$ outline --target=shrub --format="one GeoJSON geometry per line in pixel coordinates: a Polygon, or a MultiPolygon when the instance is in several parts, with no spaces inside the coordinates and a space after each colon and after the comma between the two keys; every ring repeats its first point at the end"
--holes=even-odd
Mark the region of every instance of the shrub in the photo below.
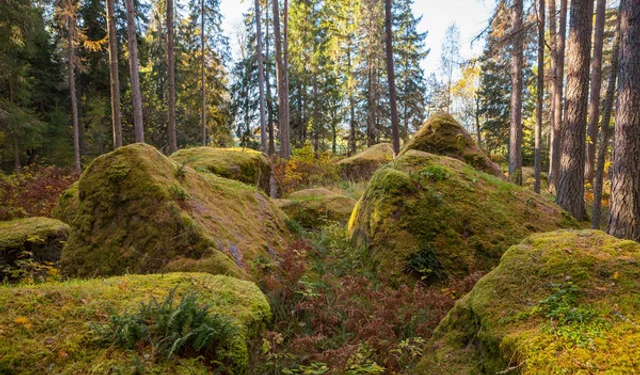
{"type": "Polygon", "coordinates": [[[279,182],[284,193],[288,193],[308,187],[312,187],[316,185],[324,185],[339,181],[339,170],[336,157],[330,152],[315,152],[310,144],[304,147],[293,151],[293,154],[289,160],[280,159],[273,162],[273,169],[274,175],[279,182]]]}

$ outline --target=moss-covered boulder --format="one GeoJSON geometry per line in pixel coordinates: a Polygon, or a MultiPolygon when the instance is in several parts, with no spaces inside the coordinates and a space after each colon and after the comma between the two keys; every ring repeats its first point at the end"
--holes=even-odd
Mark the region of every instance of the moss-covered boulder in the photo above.
{"type": "Polygon", "coordinates": [[[75,215],[78,209],[78,204],[79,200],[78,195],[78,181],[76,181],[65,190],[60,196],[58,201],[58,205],[54,208],[53,213],[53,217],[65,223],[69,223],[75,215]]]}
{"type": "Polygon", "coordinates": [[[314,188],[295,192],[289,195],[288,199],[284,199],[276,200],[276,204],[291,218],[295,220],[301,225],[306,228],[314,228],[328,221],[345,223],[347,222],[356,203],[355,199],[335,193],[325,188],[314,188]]]}
{"type": "MultiPolygon", "coordinates": [[[[64,193],[59,204],[76,206],[75,213],[67,216],[72,229],[70,237],[63,250],[61,262],[63,272],[70,275],[87,276],[179,271],[219,273],[245,277],[261,267],[259,263],[276,261],[279,253],[284,247],[287,236],[285,216],[263,193],[243,183],[209,174],[201,174],[164,156],[152,146],[135,143],[95,159],[87,168],[78,181],[77,192],[64,193]]],[[[75,210],[62,207],[57,211],[70,213],[75,210]]]]}
{"type": "Polygon", "coordinates": [[[192,273],[174,273],[162,275],[131,275],[118,277],[10,288],[0,286],[0,374],[23,374],[41,372],[60,374],[200,374],[213,373],[212,360],[221,363],[215,373],[226,374],[246,374],[249,357],[248,342],[255,338],[270,318],[271,312],[266,298],[255,284],[226,276],[192,273]],[[154,352],[154,348],[142,341],[132,349],[102,338],[104,329],[117,316],[134,315],[140,312],[140,304],[147,304],[153,299],[162,304],[174,288],[173,306],[177,306],[183,296],[193,293],[199,306],[208,305],[208,314],[218,314],[231,324],[230,337],[224,337],[224,343],[213,352],[203,349],[204,357],[194,358],[203,354],[181,351],[167,359],[154,352]]]}
{"type": "Polygon", "coordinates": [[[341,177],[347,179],[357,181],[364,180],[368,180],[379,166],[387,163],[392,160],[394,155],[392,145],[389,143],[381,143],[370,147],[355,155],[340,160],[337,164],[338,164],[341,177]]]}
{"type": "Polygon", "coordinates": [[[57,220],[41,217],[33,217],[0,222],[0,281],[4,279],[17,280],[26,277],[31,277],[46,269],[40,269],[39,264],[45,264],[52,265],[59,260],[64,241],[69,237],[69,226],[57,220]]]}
{"type": "Polygon", "coordinates": [[[409,273],[426,281],[444,278],[448,276],[461,277],[475,271],[487,271],[496,266],[503,252],[532,233],[548,231],[577,226],[576,222],[556,205],[527,189],[511,184],[496,177],[479,171],[456,159],[410,150],[390,164],[379,169],[372,178],[364,194],[355,207],[348,228],[350,236],[361,246],[366,246],[369,251],[371,265],[381,271],[390,273],[399,278],[409,273]]]}
{"type": "Polygon", "coordinates": [[[449,157],[461,160],[479,170],[498,177],[504,178],[499,165],[495,163],[480,149],[471,136],[451,115],[444,113],[438,113],[428,119],[414,136],[403,148],[400,153],[401,156],[411,150],[416,150],[449,157]]]}
{"type": "Polygon", "coordinates": [[[511,247],[504,255],[499,266],[480,280],[471,292],[460,300],[436,329],[416,374],[504,374],[509,373],[534,374],[640,374],[640,296],[640,243],[620,240],[599,231],[586,230],[582,231],[559,231],[533,235],[518,245],[511,247]]]}
{"type": "Polygon", "coordinates": [[[260,152],[252,149],[242,148],[225,148],[203,147],[195,147],[179,150],[170,156],[171,159],[181,164],[185,164],[201,172],[206,172],[215,174],[222,177],[239,181],[244,183],[253,185],[268,193],[271,172],[271,168],[266,157],[260,152]]]}

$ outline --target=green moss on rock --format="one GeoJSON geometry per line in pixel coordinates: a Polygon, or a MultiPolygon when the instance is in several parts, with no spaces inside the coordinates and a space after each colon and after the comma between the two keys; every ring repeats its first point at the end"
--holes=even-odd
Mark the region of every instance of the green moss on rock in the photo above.
{"type": "Polygon", "coordinates": [[[532,235],[521,243],[510,248],[504,255],[498,267],[481,279],[470,293],[457,302],[446,318],[440,323],[428,345],[425,355],[414,374],[485,374],[508,373],[531,374],[640,374],[640,299],[637,294],[640,286],[640,243],[620,240],[599,231],[586,230],[581,231],[559,231],[532,235]]]}
{"type": "Polygon", "coordinates": [[[69,188],[63,192],[59,198],[58,204],[53,212],[53,217],[61,221],[66,223],[70,223],[72,219],[75,215],[78,209],[78,183],[76,180],[69,188]]]}
{"type": "Polygon", "coordinates": [[[203,374],[212,372],[200,360],[176,357],[166,360],[154,358],[151,347],[139,348],[136,352],[124,350],[112,343],[104,343],[91,324],[105,323],[111,314],[136,313],[142,303],[148,303],[151,297],[163,302],[171,290],[176,288],[176,298],[189,293],[196,293],[199,302],[210,306],[209,311],[227,317],[237,329],[228,349],[215,355],[224,365],[225,370],[215,372],[226,374],[242,374],[247,372],[249,356],[248,342],[257,336],[271,316],[270,308],[265,297],[255,284],[224,276],[206,274],[173,273],[162,275],[136,275],[81,281],[74,280],[62,283],[48,283],[27,287],[0,287],[0,373],[9,374],[43,372],[59,374],[131,374],[135,373],[156,374],[203,374]]]}
{"type": "Polygon", "coordinates": [[[64,241],[68,238],[70,229],[69,226],[57,220],[43,217],[34,217],[30,218],[17,219],[10,221],[0,222],[0,280],[10,276],[11,271],[16,265],[16,261],[22,261],[31,260],[38,263],[55,262],[59,260],[64,241]]]}
{"type": "Polygon", "coordinates": [[[268,193],[271,169],[267,159],[261,152],[252,149],[242,148],[225,148],[203,147],[196,147],[179,150],[170,156],[171,159],[181,164],[185,164],[199,171],[203,171],[215,174],[222,177],[253,185],[268,193]]]}
{"type": "Polygon", "coordinates": [[[475,271],[488,271],[497,264],[503,252],[532,233],[574,227],[578,224],[560,208],[527,189],[516,186],[491,175],[479,171],[456,159],[410,150],[390,164],[379,169],[372,178],[363,196],[357,204],[350,219],[349,234],[355,242],[368,249],[370,265],[374,268],[389,273],[405,281],[408,273],[425,280],[449,276],[460,277],[475,271]]]}
{"type": "Polygon", "coordinates": [[[461,160],[479,170],[484,172],[505,179],[498,164],[494,163],[477,145],[473,139],[467,132],[451,115],[444,113],[438,113],[429,118],[423,125],[413,138],[408,141],[399,154],[403,155],[411,150],[416,150],[449,157],[461,160]]]}
{"type": "Polygon", "coordinates": [[[337,194],[325,188],[314,188],[295,192],[289,195],[288,199],[276,200],[276,204],[291,218],[295,220],[305,228],[314,228],[328,221],[341,222],[346,224],[356,203],[354,199],[343,195],[337,194]]]}
{"type": "Polygon", "coordinates": [[[346,179],[358,181],[363,180],[368,180],[379,166],[390,162],[393,158],[393,146],[389,143],[381,143],[370,147],[359,153],[350,157],[341,160],[337,163],[339,167],[341,177],[346,179]]]}
{"type": "MultiPolygon", "coordinates": [[[[95,159],[82,175],[77,185],[77,202],[72,194],[61,197],[61,205],[69,204],[76,207],[75,213],[67,218],[72,228],[70,238],[64,248],[61,261],[63,273],[80,276],[113,275],[128,273],[150,273],[170,271],[200,271],[246,277],[252,273],[252,261],[258,258],[267,258],[276,261],[285,244],[288,235],[284,221],[285,215],[262,193],[242,183],[210,174],[201,174],[164,156],[153,147],[135,143],[95,159]]],[[[72,212],[74,209],[62,208],[58,211],[72,212]]]]}

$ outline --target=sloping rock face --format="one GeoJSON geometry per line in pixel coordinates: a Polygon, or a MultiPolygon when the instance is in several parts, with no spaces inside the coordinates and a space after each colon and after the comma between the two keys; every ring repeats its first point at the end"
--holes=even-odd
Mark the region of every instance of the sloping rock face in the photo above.
{"type": "Polygon", "coordinates": [[[171,273],[162,275],[130,275],[104,279],[76,280],[60,283],[47,283],[21,287],[0,287],[0,374],[32,374],[37,369],[58,374],[122,373],[130,374],[142,372],[152,374],[243,374],[247,372],[250,340],[255,339],[272,315],[266,298],[255,284],[226,276],[197,273],[171,273]],[[108,324],[114,315],[137,314],[142,304],[148,304],[153,298],[162,304],[170,293],[174,293],[174,306],[179,304],[181,297],[191,293],[196,295],[198,306],[208,305],[209,316],[216,314],[229,321],[233,328],[225,339],[226,345],[206,354],[209,359],[217,361],[216,371],[207,365],[208,360],[194,359],[190,353],[179,352],[168,359],[159,358],[151,346],[139,345],[134,349],[126,349],[113,342],[101,340],[99,327],[108,324]]]}
{"type": "Polygon", "coordinates": [[[387,143],[381,143],[370,147],[359,153],[350,157],[341,160],[337,163],[339,167],[341,177],[345,179],[357,181],[368,180],[379,166],[390,162],[393,158],[393,149],[391,144],[387,143]]]}
{"type": "Polygon", "coordinates": [[[169,157],[180,164],[184,164],[193,168],[198,171],[212,173],[222,177],[239,181],[248,184],[253,185],[268,193],[271,169],[267,159],[261,152],[252,149],[242,148],[225,148],[203,147],[197,147],[179,150],[169,157]]]}
{"type": "Polygon", "coordinates": [[[246,277],[254,271],[252,264],[256,260],[277,262],[278,255],[283,249],[288,236],[283,213],[262,193],[242,183],[209,174],[201,174],[164,156],[150,145],[134,144],[97,158],[82,175],[76,189],[62,195],[58,212],[63,212],[72,229],[70,237],[63,250],[61,262],[64,274],[79,276],[115,275],[127,273],[150,273],[172,271],[192,271],[225,274],[246,277]]]}
{"type": "Polygon", "coordinates": [[[60,221],[42,217],[33,217],[0,222],[0,281],[6,278],[10,280],[19,279],[28,275],[34,267],[29,263],[34,262],[42,264],[53,264],[60,259],[63,244],[68,238],[70,229],[68,225],[60,221]]]}
{"type": "Polygon", "coordinates": [[[411,140],[408,141],[401,151],[400,156],[411,150],[416,150],[449,157],[460,160],[468,164],[481,171],[505,179],[498,164],[494,163],[477,145],[473,139],[467,132],[451,115],[444,113],[438,113],[429,118],[411,140]]]}
{"type": "Polygon", "coordinates": [[[531,191],[506,182],[496,177],[476,170],[469,165],[456,159],[410,150],[376,172],[369,183],[365,192],[353,211],[348,227],[349,235],[358,245],[367,247],[370,258],[370,265],[379,271],[389,273],[403,282],[417,277],[427,283],[452,277],[462,277],[476,271],[487,271],[496,266],[503,252],[532,233],[577,227],[577,223],[559,207],[531,191]]]}
{"type": "Polygon", "coordinates": [[[497,374],[508,373],[531,374],[635,374],[640,372],[640,300],[638,293],[640,286],[640,243],[620,240],[599,231],[586,230],[582,231],[559,231],[532,235],[520,244],[512,247],[504,255],[499,266],[480,280],[471,292],[460,300],[439,325],[428,345],[416,374],[497,374]]]}
{"type": "Polygon", "coordinates": [[[289,217],[295,220],[301,225],[306,228],[315,228],[327,222],[340,222],[344,224],[348,221],[356,202],[355,200],[349,197],[335,193],[325,188],[314,188],[295,192],[289,195],[288,199],[277,200],[276,203],[289,217]]]}

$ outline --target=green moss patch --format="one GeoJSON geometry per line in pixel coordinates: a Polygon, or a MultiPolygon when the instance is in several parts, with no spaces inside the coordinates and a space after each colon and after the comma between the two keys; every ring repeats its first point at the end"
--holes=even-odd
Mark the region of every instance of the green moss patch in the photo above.
{"type": "Polygon", "coordinates": [[[533,374],[640,374],[640,357],[637,352],[640,345],[640,266],[640,243],[620,240],[599,231],[586,230],[582,231],[559,231],[532,235],[520,244],[512,247],[505,253],[499,266],[480,280],[471,292],[459,301],[437,328],[416,374],[485,374],[508,373],[533,374]]]}
{"type": "Polygon", "coordinates": [[[42,372],[64,374],[131,374],[135,373],[156,374],[209,374],[214,366],[220,374],[246,374],[248,363],[248,341],[256,336],[270,317],[270,308],[265,297],[255,284],[224,276],[203,274],[173,273],[162,275],[135,275],[83,281],[70,281],[62,283],[48,283],[27,287],[0,287],[0,373],[6,374],[42,372]],[[208,354],[217,364],[182,352],[168,358],[154,352],[154,347],[143,340],[133,349],[126,349],[114,342],[105,341],[100,333],[100,328],[119,316],[138,313],[142,304],[146,305],[154,299],[162,303],[175,288],[175,306],[187,292],[196,296],[198,305],[208,306],[208,314],[219,314],[233,325],[233,336],[225,339],[227,344],[208,354]]]}
{"type": "Polygon", "coordinates": [[[498,177],[504,178],[499,165],[493,162],[477,145],[473,139],[468,133],[451,115],[444,113],[438,113],[429,118],[411,140],[408,141],[399,154],[403,155],[412,150],[416,150],[449,157],[461,160],[479,170],[498,177]]]}
{"type": "Polygon", "coordinates": [[[325,188],[315,188],[303,190],[290,194],[288,199],[277,200],[276,203],[289,217],[295,220],[301,225],[306,228],[313,228],[321,225],[329,221],[345,223],[347,222],[356,203],[355,199],[335,193],[325,188]]]}
{"type": "Polygon", "coordinates": [[[21,279],[36,276],[31,273],[47,270],[39,269],[38,264],[47,264],[52,265],[59,260],[64,241],[69,237],[69,226],[57,220],[41,217],[34,217],[0,222],[0,280],[7,278],[11,280],[21,279]]]}
{"type": "Polygon", "coordinates": [[[75,206],[75,210],[62,207],[59,212],[76,212],[71,215],[65,214],[72,228],[70,237],[63,251],[61,262],[63,273],[80,276],[113,275],[128,273],[151,273],[169,271],[208,272],[246,277],[254,271],[252,264],[258,258],[276,261],[288,237],[283,213],[262,193],[243,183],[209,174],[201,174],[164,156],[153,147],[141,144],[127,146],[95,159],[82,175],[77,185],[77,193],[63,194],[59,204],[75,206]]]}
{"type": "Polygon", "coordinates": [[[393,158],[393,149],[391,144],[387,143],[381,143],[370,147],[359,153],[350,157],[341,160],[337,163],[339,167],[341,177],[345,179],[357,181],[368,180],[379,166],[390,162],[393,158]]]}
{"type": "Polygon", "coordinates": [[[269,185],[271,168],[266,157],[260,152],[252,149],[242,148],[225,148],[203,147],[196,147],[179,150],[170,156],[171,159],[181,164],[185,164],[197,170],[212,173],[222,177],[235,180],[256,186],[265,192],[269,192],[269,185]]]}
{"type": "Polygon", "coordinates": [[[461,277],[476,271],[487,271],[496,266],[501,256],[508,247],[517,243],[532,233],[576,227],[577,223],[557,206],[531,191],[506,182],[499,178],[479,171],[456,159],[410,150],[390,164],[379,169],[372,178],[363,196],[357,204],[350,219],[349,234],[354,241],[368,249],[369,265],[379,271],[389,273],[404,280],[417,278],[427,281],[445,278],[449,276],[461,277]]]}

